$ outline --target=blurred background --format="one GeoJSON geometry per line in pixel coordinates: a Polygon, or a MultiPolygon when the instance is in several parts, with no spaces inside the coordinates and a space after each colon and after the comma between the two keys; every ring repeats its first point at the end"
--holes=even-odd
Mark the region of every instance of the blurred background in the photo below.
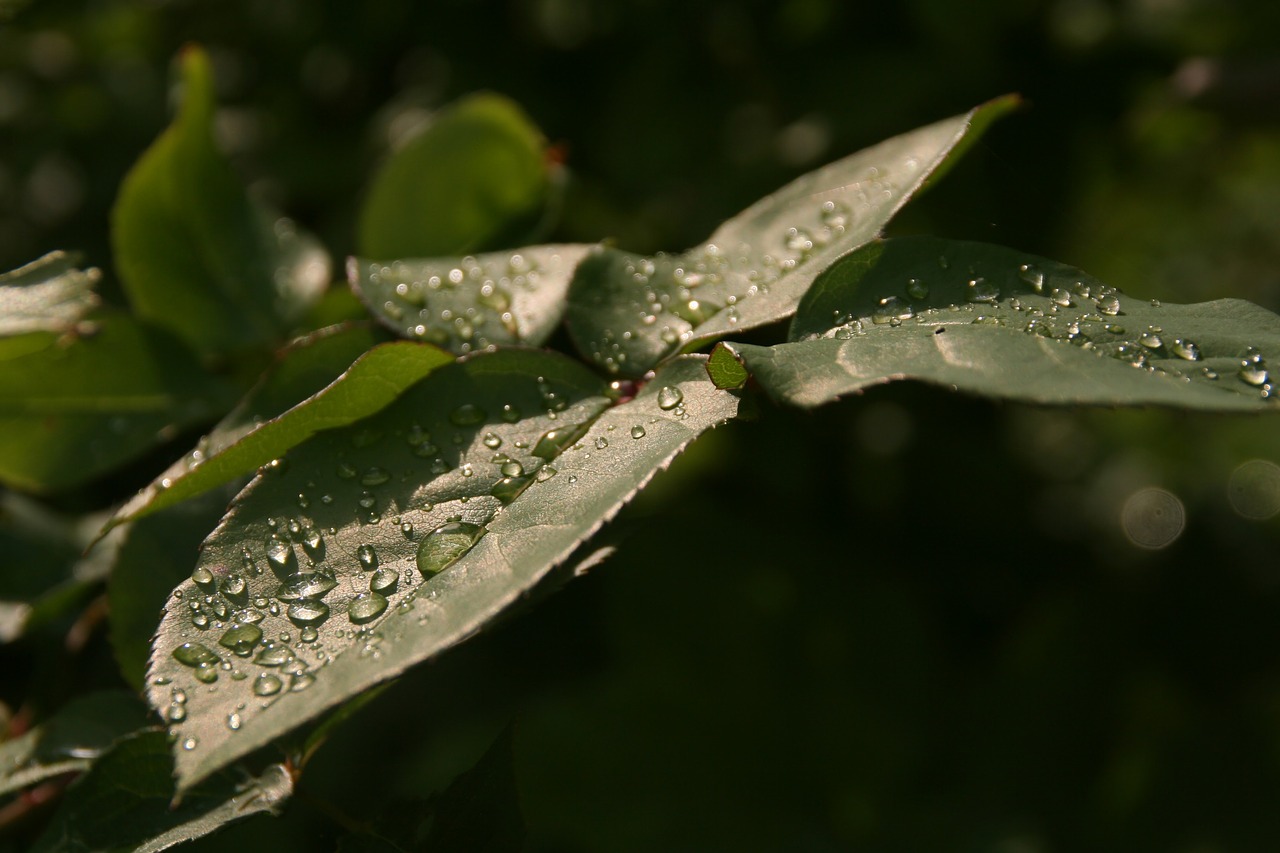
{"type": "MultiPolygon", "coordinates": [[[[982,401],[897,385],[811,413],[766,410],[697,444],[603,534],[620,551],[590,575],[394,686],[341,733],[310,769],[309,785],[356,812],[442,787],[513,721],[516,771],[532,850],[948,850],[1032,853],[1072,850],[1246,851],[1275,849],[1280,832],[1280,434],[1277,421],[1154,412],[1066,411],[982,401]]],[[[631,251],[681,250],[790,177],[885,138],[1017,91],[1026,108],[998,124],[942,183],[904,210],[890,230],[1002,243],[1079,266],[1134,295],[1184,303],[1234,295],[1280,309],[1280,5],[1262,0],[1092,0],[681,2],[674,0],[525,0],[413,3],[0,0],[0,268],[9,269],[54,248],[81,249],[115,295],[106,223],[121,177],[169,119],[169,61],[185,42],[205,44],[217,66],[220,140],[250,188],[316,232],[338,258],[353,250],[357,206],[374,166],[444,104],[478,89],[517,99],[564,157],[571,177],[555,241],[613,239],[631,251]]],[[[204,843],[263,849],[332,849],[325,823],[301,801],[280,821],[253,820],[204,843]]]]}

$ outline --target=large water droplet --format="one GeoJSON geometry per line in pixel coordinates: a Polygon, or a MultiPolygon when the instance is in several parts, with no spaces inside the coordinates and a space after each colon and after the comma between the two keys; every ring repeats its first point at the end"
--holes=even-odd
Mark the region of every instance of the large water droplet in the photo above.
{"type": "Polygon", "coordinates": [[[178,662],[188,667],[211,666],[219,664],[222,660],[217,654],[207,647],[199,643],[183,643],[173,650],[172,655],[178,662]]]}
{"type": "Polygon", "coordinates": [[[536,482],[544,482],[554,477],[557,473],[557,469],[556,469],[550,465],[545,465],[538,469],[536,476],[536,482]]]}
{"type": "Polygon", "coordinates": [[[218,674],[219,666],[212,664],[201,664],[195,668],[193,673],[195,678],[202,683],[209,684],[216,682],[218,678],[218,674]]]}
{"type": "Polygon", "coordinates": [[[671,410],[680,404],[683,400],[683,395],[680,389],[674,386],[664,386],[658,393],[657,401],[660,409],[665,410],[671,410]]]}
{"type": "Polygon", "coordinates": [[[293,656],[292,649],[287,645],[269,640],[254,659],[257,664],[270,667],[281,666],[288,662],[293,656]]]}
{"type": "Polygon", "coordinates": [[[213,593],[215,586],[215,577],[209,569],[201,567],[192,572],[191,579],[196,585],[206,592],[213,593]]]}
{"type": "Polygon", "coordinates": [[[503,443],[502,439],[494,433],[490,432],[484,435],[482,439],[483,444],[490,449],[498,449],[503,443]]]}
{"type": "Polygon", "coordinates": [[[371,592],[358,594],[351,599],[348,608],[348,617],[353,624],[364,624],[375,619],[386,610],[388,603],[387,598],[380,593],[371,591],[371,592]]]}
{"type": "Polygon", "coordinates": [[[255,695],[262,697],[274,695],[282,689],[283,683],[280,678],[270,673],[263,673],[258,676],[253,685],[253,691],[255,695]]]}
{"type": "Polygon", "coordinates": [[[568,447],[578,440],[587,430],[587,424],[559,427],[543,434],[532,450],[532,455],[547,461],[552,460],[568,447]]]}
{"type": "Polygon", "coordinates": [[[1018,275],[1021,279],[1032,287],[1036,293],[1041,293],[1043,289],[1045,274],[1033,264],[1020,264],[1018,275]]]}
{"type": "Polygon", "coordinates": [[[456,408],[450,413],[449,418],[450,422],[457,426],[467,427],[477,425],[483,422],[486,417],[486,412],[478,406],[471,404],[462,404],[456,408]]]}
{"type": "Polygon", "coordinates": [[[269,564],[272,570],[277,576],[282,577],[292,574],[296,567],[296,558],[292,545],[273,535],[266,543],[266,553],[269,564]]]}
{"type": "Polygon", "coordinates": [[[1098,298],[1097,305],[1099,312],[1105,315],[1114,316],[1120,314],[1120,300],[1115,294],[1106,294],[1098,298]]]}
{"type": "Polygon", "coordinates": [[[234,573],[227,576],[221,583],[221,591],[225,597],[239,604],[244,604],[247,600],[247,584],[244,578],[238,574],[234,573]]]}
{"type": "Polygon", "coordinates": [[[219,640],[219,644],[241,657],[246,657],[251,654],[262,638],[263,634],[262,630],[255,624],[233,624],[222,636],[219,640]]]}
{"type": "Polygon", "coordinates": [[[292,602],[323,597],[337,585],[336,580],[326,574],[315,572],[307,572],[293,575],[277,588],[274,596],[281,601],[292,602]]]}
{"type": "Polygon", "coordinates": [[[424,577],[428,578],[442,571],[467,553],[475,544],[485,531],[484,526],[463,522],[450,522],[439,527],[423,538],[418,549],[416,559],[417,567],[424,577]]]}
{"type": "Polygon", "coordinates": [[[367,543],[360,546],[357,550],[357,558],[363,570],[372,570],[377,568],[378,562],[376,551],[372,545],[367,543]]]}
{"type": "Polygon", "coordinates": [[[389,595],[394,593],[398,587],[399,579],[399,572],[385,568],[380,568],[375,572],[370,581],[370,591],[385,595],[389,595]]]}
{"type": "Polygon", "coordinates": [[[511,460],[504,463],[500,466],[500,471],[504,477],[519,477],[523,475],[524,471],[523,467],[519,461],[511,460]]]}
{"type": "Polygon", "coordinates": [[[291,604],[287,611],[288,618],[296,625],[300,627],[313,627],[323,622],[329,616],[329,607],[323,601],[308,599],[291,604]]]}
{"type": "Polygon", "coordinates": [[[984,278],[979,277],[971,280],[967,283],[966,296],[967,300],[972,303],[995,303],[999,297],[999,288],[984,278]]]}
{"type": "Polygon", "coordinates": [[[647,434],[644,426],[637,424],[630,429],[630,434],[633,439],[641,439],[647,434]]]}
{"type": "Polygon", "coordinates": [[[1200,352],[1197,345],[1192,341],[1180,338],[1175,338],[1171,343],[1169,348],[1173,354],[1183,359],[1190,361],[1196,361],[1200,359],[1200,352]]]}
{"type": "Polygon", "coordinates": [[[1250,385],[1256,387],[1264,385],[1269,378],[1264,359],[1259,352],[1251,348],[1240,362],[1240,368],[1238,374],[1241,380],[1250,385]]]}

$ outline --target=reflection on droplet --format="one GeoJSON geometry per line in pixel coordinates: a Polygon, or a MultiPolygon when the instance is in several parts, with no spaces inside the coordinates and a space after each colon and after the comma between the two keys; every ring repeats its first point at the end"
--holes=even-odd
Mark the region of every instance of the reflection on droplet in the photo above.
{"type": "Polygon", "coordinates": [[[1157,550],[1168,546],[1179,537],[1185,526],[1185,510],[1181,501],[1172,493],[1161,488],[1147,487],[1136,492],[1127,499],[1122,509],[1120,518],[1122,529],[1133,544],[1146,549],[1157,550]]]}
{"type": "Polygon", "coordinates": [[[1265,520],[1280,513],[1280,466],[1268,460],[1252,459],[1240,465],[1230,476],[1227,492],[1231,505],[1240,516],[1252,520],[1265,520]]]}

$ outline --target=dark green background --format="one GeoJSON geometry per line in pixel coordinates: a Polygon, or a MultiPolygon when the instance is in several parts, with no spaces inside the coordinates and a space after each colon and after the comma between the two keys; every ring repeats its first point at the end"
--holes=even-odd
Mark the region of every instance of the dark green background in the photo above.
{"type": "MultiPolygon", "coordinates": [[[[403,681],[354,719],[312,766],[303,787],[357,815],[372,816],[391,795],[426,795],[472,763],[513,719],[516,767],[533,850],[1253,851],[1273,849],[1280,832],[1280,520],[1243,520],[1228,502],[1229,475],[1246,459],[1280,460],[1280,423],[1159,413],[1075,412],[991,404],[915,387],[892,387],[810,414],[770,410],[699,443],[605,533],[620,553],[586,578],[403,681]],[[1171,489],[1187,507],[1187,530],[1170,548],[1150,553],[1128,543],[1118,521],[1124,499],[1147,485],[1171,489]]],[[[1013,90],[1028,106],[996,127],[940,185],[905,211],[891,230],[999,242],[1075,264],[1135,295],[1187,302],[1232,295],[1280,308],[1280,3],[1191,0],[950,2],[527,0],[518,3],[6,2],[0,28],[0,267],[9,268],[54,248],[79,248],[106,272],[105,293],[114,295],[106,216],[123,173],[166,123],[169,60],[184,42],[205,44],[217,64],[226,150],[250,187],[317,232],[337,258],[350,252],[362,189],[393,138],[434,108],[480,88],[513,96],[565,155],[572,179],[555,241],[615,239],[630,250],[685,249],[722,220],[802,170],[1013,90]]],[[[201,843],[205,849],[332,849],[333,825],[300,799],[280,822],[258,819],[201,843]]],[[[95,490],[101,504],[129,491],[119,482],[95,490]]]]}

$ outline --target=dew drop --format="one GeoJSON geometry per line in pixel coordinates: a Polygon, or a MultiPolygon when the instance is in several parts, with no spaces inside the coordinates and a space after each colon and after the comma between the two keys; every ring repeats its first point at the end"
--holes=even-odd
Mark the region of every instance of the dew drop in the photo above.
{"type": "Polygon", "coordinates": [[[1053,303],[1061,307],[1069,307],[1073,304],[1070,292],[1060,288],[1055,288],[1051,291],[1050,298],[1053,303]]]}
{"type": "Polygon", "coordinates": [[[657,398],[658,405],[661,410],[669,410],[673,409],[683,401],[683,395],[680,389],[674,386],[666,386],[659,390],[657,398]]]}
{"type": "Polygon", "coordinates": [[[372,570],[377,568],[378,562],[376,551],[372,545],[367,543],[360,546],[357,550],[357,558],[363,570],[372,570]]]}
{"type": "Polygon", "coordinates": [[[449,416],[450,422],[457,426],[464,427],[478,425],[486,419],[486,411],[473,404],[462,404],[453,410],[449,416]]]}
{"type": "Polygon", "coordinates": [[[186,718],[187,714],[185,706],[181,704],[175,703],[170,705],[166,713],[167,720],[171,723],[177,723],[182,721],[186,718]]]}
{"type": "Polygon", "coordinates": [[[1265,362],[1261,354],[1254,349],[1250,348],[1245,357],[1241,360],[1238,374],[1241,380],[1252,386],[1259,387],[1267,383],[1269,377],[1265,362]]]}
{"type": "Polygon", "coordinates": [[[188,737],[181,742],[182,749],[186,751],[192,751],[196,749],[199,742],[196,737],[188,737]]]}
{"type": "Polygon", "coordinates": [[[183,643],[173,650],[172,655],[178,662],[188,667],[211,666],[221,662],[220,657],[209,648],[199,643],[183,643]]]}
{"type": "Polygon", "coordinates": [[[1097,306],[1100,313],[1110,316],[1114,316],[1120,314],[1120,301],[1118,297],[1113,294],[1107,294],[1100,297],[1097,302],[1097,306]]]}
{"type": "Polygon", "coordinates": [[[929,286],[925,283],[918,279],[912,278],[907,282],[906,289],[906,293],[911,299],[920,300],[927,298],[930,291],[929,286]]]}
{"type": "Polygon", "coordinates": [[[299,692],[304,690],[311,686],[315,680],[315,676],[306,672],[292,675],[289,688],[290,692],[299,692]]]}
{"type": "Polygon", "coordinates": [[[646,429],[641,425],[636,424],[630,429],[630,434],[633,439],[642,439],[646,434],[646,429]]]}
{"type": "Polygon", "coordinates": [[[391,479],[390,473],[384,468],[374,466],[367,469],[360,478],[361,485],[369,487],[383,484],[387,482],[391,479]]]}
{"type": "Polygon", "coordinates": [[[293,657],[291,649],[286,644],[269,641],[262,648],[254,660],[258,665],[271,667],[282,666],[293,657]]]}
{"type": "Polygon", "coordinates": [[[313,627],[322,623],[329,616],[329,606],[322,601],[310,599],[291,604],[287,610],[287,616],[294,624],[300,627],[313,627]]]}
{"type": "Polygon", "coordinates": [[[429,578],[442,571],[455,562],[468,552],[485,532],[485,528],[479,525],[459,521],[447,523],[439,527],[422,539],[417,552],[416,565],[425,578],[429,578]]]}
{"type": "Polygon", "coordinates": [[[1021,279],[1032,287],[1036,293],[1041,293],[1043,289],[1045,274],[1032,264],[1020,264],[1018,275],[1021,279]]]}
{"type": "Polygon", "coordinates": [[[348,608],[348,617],[353,624],[364,624],[375,619],[386,610],[388,603],[387,598],[379,592],[359,593],[351,599],[348,608]]]}
{"type": "Polygon", "coordinates": [[[502,446],[503,441],[499,436],[494,433],[490,432],[484,435],[482,441],[485,446],[491,449],[497,449],[502,446]]]}
{"type": "Polygon", "coordinates": [[[246,657],[251,654],[262,638],[263,634],[262,630],[255,624],[233,624],[222,636],[219,640],[219,644],[241,657],[246,657]]]}
{"type": "Polygon", "coordinates": [[[195,668],[194,673],[195,678],[202,683],[209,684],[216,682],[218,678],[218,666],[211,664],[201,664],[195,668]]]}
{"type": "Polygon", "coordinates": [[[501,416],[502,420],[507,423],[514,423],[520,420],[521,414],[517,407],[507,404],[502,407],[501,416]]]}
{"type": "Polygon", "coordinates": [[[397,589],[399,581],[399,572],[385,568],[380,568],[375,572],[370,581],[370,591],[384,595],[393,594],[397,589]]]}
{"type": "Polygon", "coordinates": [[[191,579],[196,585],[206,592],[213,592],[215,585],[215,578],[212,572],[208,568],[201,567],[192,572],[191,579]]]}
{"type": "Polygon", "coordinates": [[[536,482],[544,482],[557,475],[557,469],[549,465],[545,465],[538,469],[536,476],[536,482]]]}
{"type": "Polygon", "coordinates": [[[1161,336],[1161,329],[1155,326],[1151,326],[1139,336],[1139,343],[1143,346],[1149,349],[1160,349],[1163,345],[1163,340],[1161,336]]]}
{"type": "Polygon", "coordinates": [[[352,465],[346,462],[342,462],[337,466],[336,473],[339,478],[344,479],[352,479],[356,477],[357,471],[352,465]]]}
{"type": "Polygon", "coordinates": [[[284,602],[294,602],[323,597],[337,585],[336,581],[328,575],[316,572],[304,572],[289,577],[275,590],[275,597],[284,602]]]}
{"type": "Polygon", "coordinates": [[[237,712],[233,712],[228,715],[226,723],[228,729],[232,731],[238,731],[242,725],[242,716],[237,712]]]}
{"type": "Polygon", "coordinates": [[[503,463],[500,468],[500,471],[504,477],[514,478],[522,476],[524,472],[522,464],[514,460],[503,463]]]}
{"type": "Polygon", "coordinates": [[[609,445],[608,439],[602,436],[597,438],[594,443],[597,450],[601,450],[606,449],[609,445]]]}
{"type": "Polygon", "coordinates": [[[266,544],[266,553],[269,564],[273,572],[279,576],[289,575],[292,568],[296,567],[296,558],[291,545],[278,537],[272,536],[266,544]]]}
{"type": "Polygon", "coordinates": [[[261,697],[272,696],[279,692],[283,688],[283,683],[281,679],[273,674],[269,673],[261,673],[254,682],[252,689],[254,694],[261,697]]]}
{"type": "Polygon", "coordinates": [[[315,642],[318,638],[318,630],[313,626],[307,625],[300,630],[299,640],[304,643],[310,643],[315,642]]]}
{"type": "Polygon", "coordinates": [[[995,303],[999,297],[999,288],[980,277],[970,280],[967,285],[966,298],[971,303],[995,303]]]}
{"type": "Polygon", "coordinates": [[[1181,338],[1175,338],[1171,343],[1169,348],[1173,354],[1185,360],[1192,361],[1196,361],[1200,359],[1200,352],[1197,345],[1192,341],[1181,338]]]}

